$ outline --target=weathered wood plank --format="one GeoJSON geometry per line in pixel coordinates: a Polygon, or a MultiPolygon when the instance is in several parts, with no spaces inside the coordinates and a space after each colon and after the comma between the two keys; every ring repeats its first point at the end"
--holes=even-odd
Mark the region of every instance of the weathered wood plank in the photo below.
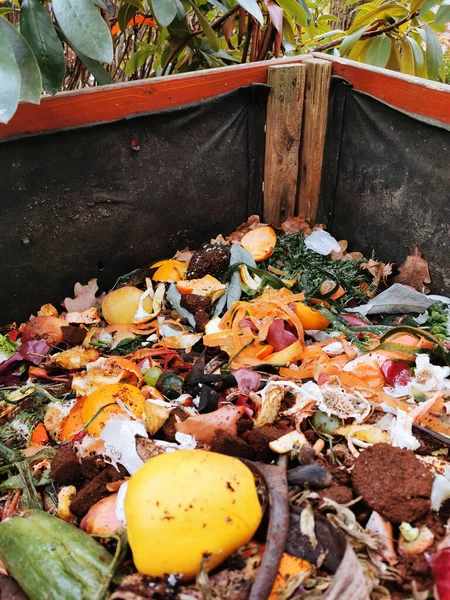
{"type": "Polygon", "coordinates": [[[306,78],[302,136],[300,152],[299,177],[297,195],[296,214],[303,216],[314,222],[316,216],[320,192],[322,165],[327,122],[328,100],[332,67],[330,62],[319,59],[309,59],[305,62],[306,78]]]}
{"type": "Polygon", "coordinates": [[[267,83],[272,86],[268,102],[266,128],[264,191],[264,221],[278,225],[286,218],[295,214],[296,195],[298,175],[301,131],[306,73],[306,67],[301,64],[270,66],[268,73],[267,83]]]}

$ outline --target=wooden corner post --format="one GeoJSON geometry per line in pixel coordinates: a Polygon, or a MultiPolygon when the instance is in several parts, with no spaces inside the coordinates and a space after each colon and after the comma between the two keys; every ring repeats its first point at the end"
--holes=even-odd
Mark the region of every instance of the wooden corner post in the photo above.
{"type": "Polygon", "coordinates": [[[319,201],[323,158],[328,111],[328,103],[332,66],[331,62],[325,60],[312,58],[305,60],[306,76],[305,96],[303,112],[303,125],[301,139],[299,174],[297,195],[296,214],[303,216],[314,223],[319,201]]]}
{"type": "Polygon", "coordinates": [[[306,73],[306,67],[302,64],[291,64],[271,66],[268,71],[268,84],[272,86],[268,100],[266,130],[264,180],[264,221],[278,226],[286,218],[295,214],[297,184],[299,169],[299,156],[303,108],[306,73]]]}

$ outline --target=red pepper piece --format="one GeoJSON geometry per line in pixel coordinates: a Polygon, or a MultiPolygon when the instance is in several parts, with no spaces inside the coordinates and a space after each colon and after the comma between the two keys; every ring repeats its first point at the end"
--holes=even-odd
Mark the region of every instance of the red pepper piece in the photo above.
{"type": "Polygon", "coordinates": [[[396,360],[388,359],[383,362],[381,366],[381,370],[386,380],[391,386],[402,385],[406,385],[411,379],[411,369],[407,362],[402,360],[396,360]]]}

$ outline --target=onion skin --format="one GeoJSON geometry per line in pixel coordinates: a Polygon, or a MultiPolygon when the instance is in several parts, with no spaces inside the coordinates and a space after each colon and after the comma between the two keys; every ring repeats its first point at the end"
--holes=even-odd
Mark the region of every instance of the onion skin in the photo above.
{"type": "Polygon", "coordinates": [[[116,535],[122,531],[123,527],[116,517],[116,505],[118,493],[116,493],[102,499],[91,507],[88,512],[83,518],[80,524],[80,529],[91,535],[116,535]]]}
{"type": "Polygon", "coordinates": [[[450,600],[450,547],[445,547],[439,550],[428,559],[431,566],[438,594],[439,600],[450,600]]]}
{"type": "Polygon", "coordinates": [[[68,326],[68,323],[64,320],[60,318],[52,316],[39,316],[30,320],[24,328],[22,332],[22,342],[24,343],[33,340],[43,340],[51,346],[57,345],[63,341],[63,335],[62,328],[68,326]]]}
{"type": "Polygon", "coordinates": [[[268,331],[267,338],[267,343],[271,345],[276,353],[283,350],[297,341],[299,339],[291,331],[286,330],[284,321],[280,319],[275,319],[270,326],[268,331]]]}

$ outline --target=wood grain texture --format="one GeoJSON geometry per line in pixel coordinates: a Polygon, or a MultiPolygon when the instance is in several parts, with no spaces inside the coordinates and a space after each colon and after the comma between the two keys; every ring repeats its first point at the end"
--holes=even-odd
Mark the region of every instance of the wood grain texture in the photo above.
{"type": "Polygon", "coordinates": [[[450,86],[421,78],[391,71],[353,61],[347,59],[335,58],[319,53],[314,53],[314,56],[325,60],[329,60],[332,64],[332,74],[346,79],[358,90],[366,93],[398,109],[445,123],[450,123],[450,86]]]}
{"type": "Polygon", "coordinates": [[[304,103],[302,136],[300,152],[299,175],[297,194],[296,214],[300,215],[313,222],[316,216],[320,192],[323,156],[328,112],[328,102],[332,65],[327,61],[319,59],[309,59],[305,62],[306,74],[305,97],[304,103]]]}
{"type": "Polygon", "coordinates": [[[299,162],[299,155],[306,72],[306,66],[300,65],[275,66],[269,67],[268,78],[268,84],[272,86],[268,102],[266,128],[264,195],[264,221],[278,226],[286,218],[295,214],[295,209],[299,162]]]}

